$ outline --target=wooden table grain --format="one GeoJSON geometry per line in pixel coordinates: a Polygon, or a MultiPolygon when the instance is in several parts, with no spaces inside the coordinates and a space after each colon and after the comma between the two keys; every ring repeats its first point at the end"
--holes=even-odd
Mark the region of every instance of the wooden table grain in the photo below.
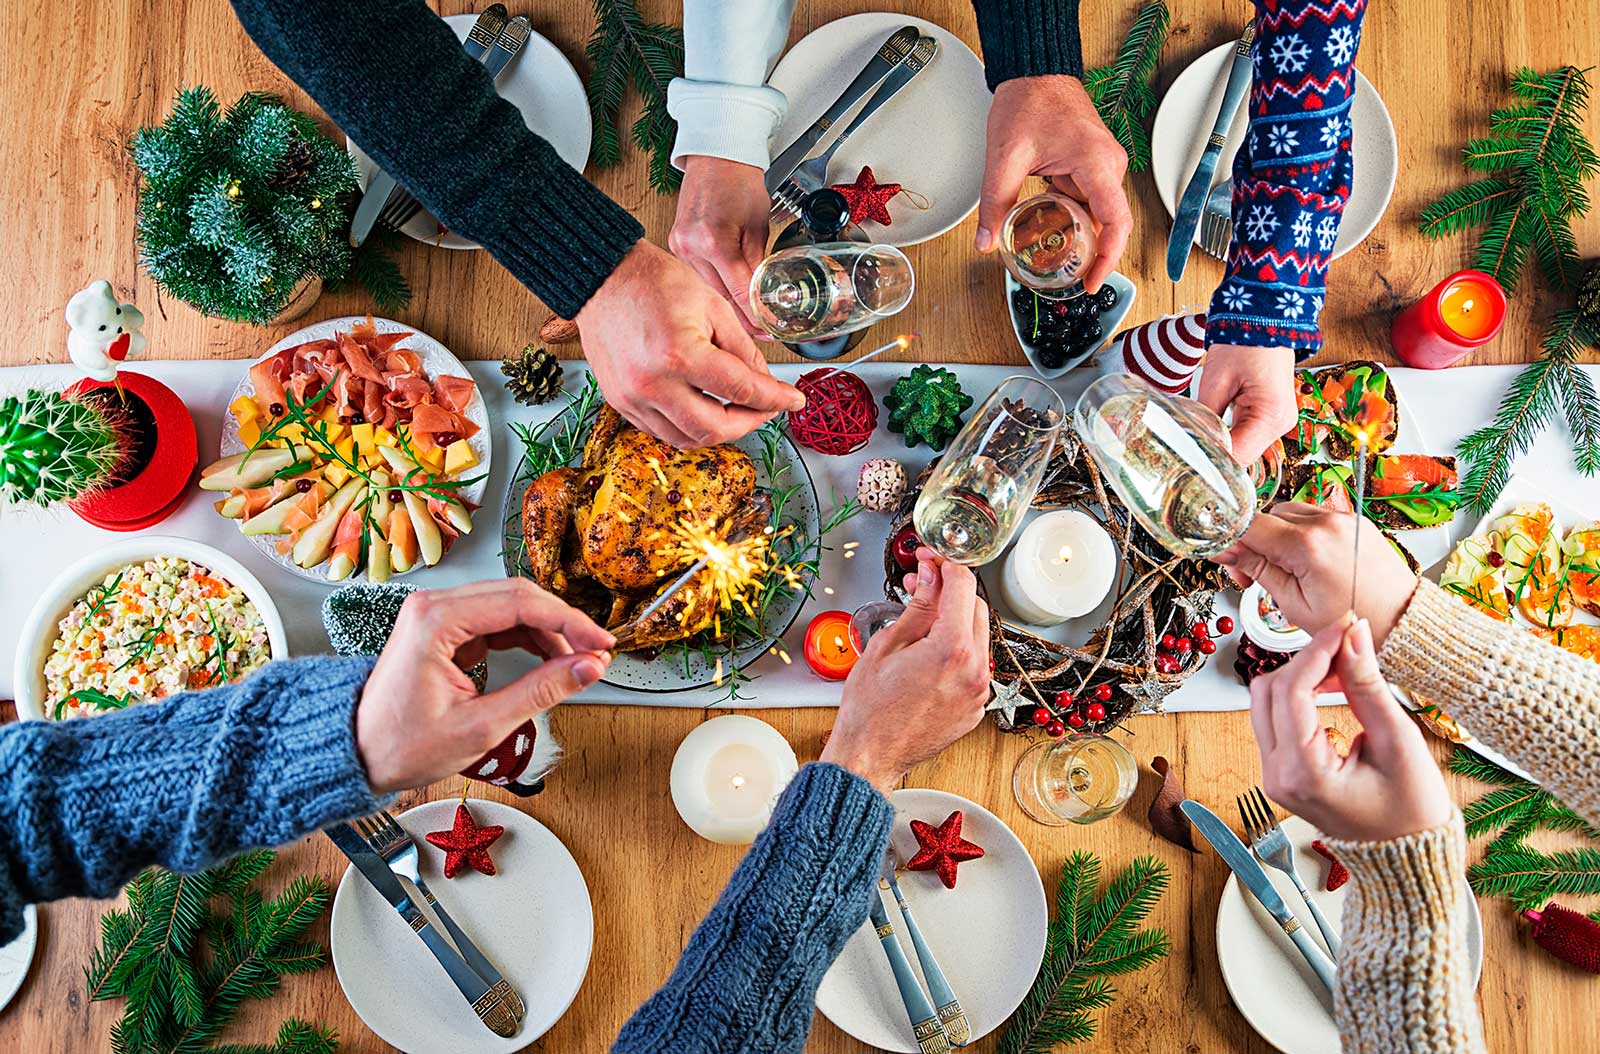
{"type": "MultiPolygon", "coordinates": [[[[246,90],[275,90],[302,107],[310,102],[253,47],[222,0],[118,1],[58,13],[0,4],[0,124],[0,320],[0,364],[65,361],[64,302],[88,280],[103,277],[145,310],[152,357],[190,358],[251,356],[287,332],[217,322],[160,296],[137,266],[132,223],[137,178],[124,149],[132,128],[160,120],[179,85],[206,83],[226,99],[246,90]]],[[[1399,183],[1384,219],[1362,246],[1332,267],[1326,358],[1385,357],[1388,318],[1468,259],[1470,239],[1427,242],[1414,231],[1420,206],[1466,178],[1457,161],[1462,142],[1481,132],[1510,69],[1592,63],[1600,16],[1592,0],[1373,0],[1359,57],[1393,115],[1401,150],[1399,183]]],[[[597,918],[593,965],[577,1001],[538,1049],[603,1052],[631,1011],[659,985],[740,857],[739,850],[701,842],[676,817],[667,794],[667,771],[677,742],[708,715],[698,710],[573,707],[555,716],[568,756],[546,793],[524,804],[570,846],[591,886],[597,918]]],[[[1148,769],[1128,810],[1092,828],[1044,829],[1023,817],[1009,796],[1010,768],[1026,744],[985,726],[909,776],[906,785],[943,788],[981,801],[1020,832],[1051,891],[1065,853],[1091,848],[1112,867],[1151,853],[1172,867],[1172,887],[1151,919],[1173,937],[1168,960],[1117,982],[1120,994],[1089,1049],[1203,1053],[1268,1051],[1231,1004],[1215,964],[1214,909],[1227,871],[1212,855],[1192,856],[1150,835],[1142,818],[1156,787],[1148,769]]],[[[1493,1051],[1577,1050],[1600,1008],[1600,987],[1536,949],[1501,900],[1484,901],[1487,955],[1480,999],[1493,1051]]],[[[533,339],[546,310],[488,256],[407,245],[400,261],[417,294],[400,318],[433,334],[464,358],[499,358],[533,339]]],[[[72,901],[41,909],[39,949],[31,976],[0,1022],[0,1049],[103,1051],[116,1003],[85,1005],[82,969],[96,937],[100,904],[72,901]]],[[[999,266],[972,254],[973,219],[940,239],[911,249],[920,291],[906,317],[924,336],[922,353],[935,360],[1022,363],[1005,318],[999,266]]],[[[1193,794],[1220,804],[1260,776],[1246,715],[1237,713],[1138,718],[1127,726],[1138,758],[1169,757],[1193,794]]],[[[1199,254],[1178,286],[1162,275],[1167,220],[1148,174],[1129,177],[1137,233],[1120,267],[1141,285],[1133,322],[1206,303],[1221,269],[1199,254]]],[[[266,1041],[284,1016],[297,1015],[337,1028],[351,1054],[386,1050],[346,1004],[330,970],[287,980],[277,998],[245,1007],[228,1039],[266,1041]]],[[[1156,88],[1163,90],[1187,62],[1229,36],[1250,10],[1241,0],[1179,0],[1156,88]]],[[[664,242],[674,203],[649,189],[642,157],[632,147],[621,168],[589,174],[664,242]]],[[[1521,362],[1532,356],[1552,305],[1526,285],[1513,299],[1505,334],[1470,362],[1521,362]]],[[[593,12],[585,0],[547,0],[528,13],[579,67],[593,12]]],[[[1091,64],[1108,59],[1137,5],[1084,3],[1085,53],[1091,64]]],[[[810,760],[834,715],[827,710],[760,710],[810,760]]],[[[892,6],[946,25],[977,48],[976,28],[966,0],[917,0],[892,6]]],[[[287,846],[276,874],[307,870],[337,879],[340,859],[323,839],[287,846]]],[[[841,0],[798,0],[793,36],[861,7],[841,0]]],[[[817,1054],[854,1054],[862,1048],[820,1018],[807,1048],[817,1054]]],[[[312,317],[366,312],[361,293],[325,294],[312,317]]],[[[1579,245],[1600,252],[1600,213],[1577,226],[1579,245]]],[[[648,0],[646,14],[677,20],[678,4],[648,0]]],[[[418,801],[455,792],[444,783],[410,796],[418,801]]],[[[1324,713],[1348,731],[1354,721],[1343,708],[1324,713]]],[[[442,14],[479,6],[446,0],[442,14]]],[[[1477,792],[1451,778],[1461,801],[1477,792]]],[[[996,1036],[974,1048],[996,1050],[996,1036]]]]}

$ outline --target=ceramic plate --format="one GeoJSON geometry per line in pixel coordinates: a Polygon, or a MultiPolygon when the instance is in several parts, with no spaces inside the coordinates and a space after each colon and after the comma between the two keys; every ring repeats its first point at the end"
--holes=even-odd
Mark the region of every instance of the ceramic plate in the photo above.
{"type": "MultiPolygon", "coordinates": [[[[1235,50],[1235,42],[1227,42],[1202,55],[1177,76],[1160,104],[1152,130],[1152,174],[1169,215],[1173,214],[1181,194],[1199,161],[1220,106],[1226,78],[1225,69],[1235,50]]],[[[1372,232],[1385,210],[1395,187],[1398,169],[1398,151],[1394,125],[1381,98],[1368,79],[1357,71],[1357,85],[1351,109],[1354,183],[1332,256],[1336,258],[1353,249],[1372,232]]],[[[1245,106],[1239,107],[1215,173],[1218,182],[1229,178],[1232,162],[1248,126],[1245,106]]],[[[1195,244],[1201,239],[1196,225],[1195,244]]]]}
{"type": "MultiPolygon", "coordinates": [[[[1242,890],[1236,876],[1228,876],[1217,910],[1216,935],[1219,963],[1224,980],[1238,1010],[1262,1037],[1286,1054],[1338,1054],[1342,1046],[1331,1014],[1332,996],[1322,988],[1295,947],[1253,896],[1242,890]]],[[[1348,883],[1333,893],[1324,892],[1326,861],[1310,849],[1310,842],[1319,836],[1310,824],[1292,815],[1281,822],[1295,849],[1295,867],[1335,931],[1340,933],[1343,907],[1351,887],[1348,883]]],[[[1482,924],[1476,901],[1463,880],[1468,948],[1475,987],[1480,974],[1483,960],[1482,924]]],[[[1289,907],[1302,917],[1315,942],[1321,938],[1288,877],[1269,867],[1267,873],[1289,907]]]]}
{"type": "Polygon", "coordinates": [[[421,875],[441,904],[523,998],[528,1012],[519,1032],[511,1038],[496,1037],[479,1020],[417,935],[352,867],[346,869],[335,894],[329,926],[331,953],[339,984],[358,1015],[384,1042],[409,1054],[510,1054],[538,1039],[559,1020],[578,993],[588,969],[594,938],[593,904],[583,876],[570,852],[547,827],[514,807],[472,798],[468,806],[479,825],[503,825],[507,832],[490,848],[498,873],[491,877],[468,869],[452,880],[442,877],[443,852],[425,841],[424,833],[450,829],[458,801],[454,798],[420,804],[397,817],[419,846],[421,875]]]}
{"type": "MultiPolygon", "coordinates": [[[[379,334],[403,331],[412,334],[397,347],[417,352],[421,356],[423,372],[430,380],[442,375],[472,378],[464,364],[439,342],[416,329],[384,318],[373,318],[373,323],[379,334]]],[[[478,482],[460,489],[458,493],[468,501],[481,504],[489,475],[492,448],[487,407],[480,390],[475,389],[465,415],[480,429],[467,441],[479,462],[467,475],[481,477],[478,482]]],[[[365,581],[364,567],[339,583],[326,580],[326,563],[307,568],[299,567],[290,556],[277,551],[274,536],[257,536],[247,538],[267,559],[295,575],[331,587],[365,581]]],[[[366,322],[366,317],[348,316],[319,322],[285,336],[255,361],[259,362],[287,348],[318,339],[332,339],[335,333],[366,322]]],[[[219,453],[224,457],[246,450],[246,445],[239,437],[238,423],[232,412],[224,408],[219,453]]],[[[254,392],[247,366],[229,401],[254,392]]],[[[398,580],[429,569],[420,562],[406,574],[392,576],[398,580]]],[[[473,519],[476,526],[486,521],[477,513],[473,519]]],[[[447,553],[440,563],[450,560],[447,553]]]]}
{"type": "MultiPolygon", "coordinates": [[[[955,889],[945,889],[933,872],[904,872],[898,880],[923,934],[970,1020],[973,1043],[1001,1026],[1026,996],[1043,958],[1048,912],[1043,885],[1030,854],[1014,833],[992,813],[966,798],[936,790],[902,789],[890,797],[897,814],[891,841],[904,861],[917,849],[908,824],[913,818],[937,825],[956,809],[964,813],[962,836],[985,849],[985,857],[960,864],[955,889]]],[[[851,937],[818,988],[817,1008],[842,1030],[870,1048],[915,1054],[918,1050],[885,953],[870,923],[865,923],[851,937]]],[[[927,991],[920,967],[891,894],[884,894],[885,907],[912,968],[927,991]]]]}
{"type": "Polygon", "coordinates": [[[20,989],[29,971],[37,943],[37,915],[35,906],[29,905],[24,908],[24,930],[16,939],[0,948],[0,1011],[8,1005],[20,989]]]}
{"type": "MultiPolygon", "coordinates": [[[[563,161],[581,172],[587,161],[591,144],[592,122],[585,89],[577,73],[560,49],[546,38],[533,31],[523,50],[498,77],[495,85],[500,96],[516,106],[529,130],[548,141],[563,161]]],[[[438,221],[424,207],[401,228],[404,234],[424,243],[454,249],[477,249],[478,244],[448,231],[442,233],[438,221]]],[[[347,140],[347,149],[357,163],[361,185],[364,189],[375,166],[359,146],[347,140]]],[[[459,14],[443,18],[459,39],[464,41],[477,17],[473,14],[459,14]]]]}
{"type": "MultiPolygon", "coordinates": [[[[939,25],[898,13],[878,12],[847,16],[821,26],[795,44],[775,67],[767,83],[788,97],[787,115],[770,142],[774,158],[816,121],[894,31],[909,24],[940,42],[936,57],[888,103],[861,126],[830,161],[828,184],[853,182],[862,166],[871,166],[879,183],[898,182],[926,202],[898,194],[887,206],[893,223],[885,227],[869,221],[860,224],[870,238],[902,247],[923,242],[954,228],[978,205],[983,172],[983,145],[991,96],[982,63],[966,44],[939,25]]],[[[858,105],[838,123],[841,130],[854,117],[858,105]]],[[[833,139],[828,135],[814,152],[824,151],[833,139]]]]}
{"type": "Polygon", "coordinates": [[[1012,297],[1022,287],[1008,270],[1005,274],[1004,289],[1007,309],[1019,346],[1037,374],[1047,379],[1053,379],[1078,366],[1089,363],[1097,352],[1108,344],[1116,333],[1130,310],[1136,295],[1136,288],[1132,280],[1119,272],[1112,271],[1105,284],[1114,289],[1118,297],[1118,303],[1108,311],[1097,313],[1102,327],[1102,341],[1057,369],[1047,369],[1041,365],[1036,351],[1024,342],[1025,326],[1031,326],[1031,319],[1025,319],[1012,309],[1012,297]]]}
{"type": "MultiPolygon", "coordinates": [[[[602,682],[629,690],[664,693],[688,691],[715,684],[726,671],[718,669],[718,657],[726,666],[726,649],[717,649],[710,662],[700,653],[669,645],[653,657],[645,658],[646,653],[619,653],[612,661],[602,682]]],[[[820,506],[815,483],[798,449],[785,433],[776,445],[774,466],[777,488],[797,487],[786,506],[785,522],[794,525],[796,536],[816,538],[821,530],[820,506]]],[[[525,456],[521,457],[509,483],[503,511],[501,560],[507,576],[530,577],[521,520],[522,497],[532,479],[525,456]]],[[[793,592],[771,606],[764,617],[768,635],[736,650],[731,665],[740,670],[773,648],[794,623],[804,605],[805,591],[793,592]]],[[[757,488],[774,488],[773,470],[769,472],[764,455],[763,430],[743,437],[731,444],[749,455],[757,468],[757,488]]]]}

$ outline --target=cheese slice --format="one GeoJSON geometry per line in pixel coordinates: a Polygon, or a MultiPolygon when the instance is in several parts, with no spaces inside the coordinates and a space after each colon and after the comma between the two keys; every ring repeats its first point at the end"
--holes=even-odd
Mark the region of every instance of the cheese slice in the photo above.
{"type": "Polygon", "coordinates": [[[479,464],[468,440],[460,439],[451,444],[445,451],[444,471],[447,475],[454,476],[479,464]]]}

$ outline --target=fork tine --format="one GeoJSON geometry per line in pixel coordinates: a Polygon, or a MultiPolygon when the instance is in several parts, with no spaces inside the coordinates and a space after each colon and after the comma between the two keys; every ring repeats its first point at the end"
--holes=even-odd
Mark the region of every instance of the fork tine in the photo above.
{"type": "Polygon", "coordinates": [[[1267,829],[1279,827],[1279,822],[1271,805],[1259,786],[1252,789],[1257,803],[1265,822],[1267,829]]]}
{"type": "Polygon", "coordinates": [[[352,821],[353,825],[361,835],[364,840],[371,841],[373,837],[372,820],[371,816],[363,816],[352,821]]]}
{"type": "Polygon", "coordinates": [[[399,824],[393,815],[386,810],[382,810],[378,815],[381,820],[380,832],[387,838],[393,840],[397,840],[410,837],[399,824]]]}
{"type": "Polygon", "coordinates": [[[1253,821],[1249,810],[1246,796],[1241,795],[1235,798],[1248,839],[1253,843],[1256,838],[1253,821]]]}

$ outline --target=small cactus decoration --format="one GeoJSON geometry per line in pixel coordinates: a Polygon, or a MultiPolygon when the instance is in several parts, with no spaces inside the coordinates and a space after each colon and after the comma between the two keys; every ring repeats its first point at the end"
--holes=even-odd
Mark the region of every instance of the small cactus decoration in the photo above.
{"type": "Polygon", "coordinates": [[[119,413],[96,397],[85,398],[56,391],[29,390],[0,399],[0,505],[34,504],[42,507],[79,499],[111,483],[126,454],[128,442],[125,426],[119,413]]]}

